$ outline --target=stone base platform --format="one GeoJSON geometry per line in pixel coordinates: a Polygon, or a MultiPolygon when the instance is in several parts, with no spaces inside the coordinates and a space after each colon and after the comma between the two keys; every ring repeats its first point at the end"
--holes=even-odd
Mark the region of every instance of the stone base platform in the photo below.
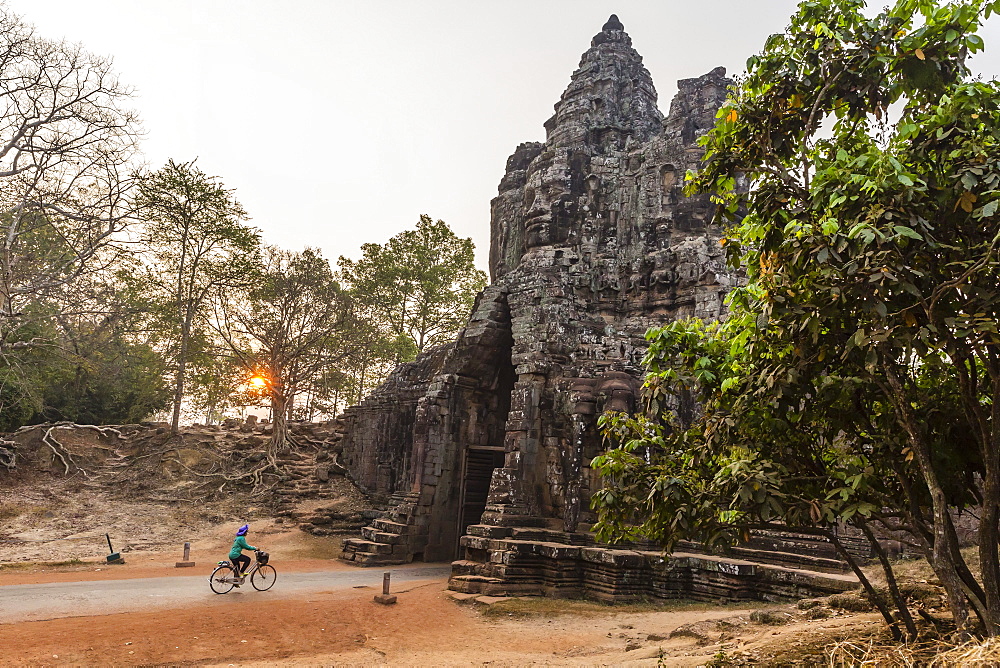
{"type": "MultiPolygon", "coordinates": [[[[562,598],[586,598],[612,603],[632,602],[654,599],[687,599],[705,601],[785,600],[826,595],[853,589],[859,585],[854,575],[757,562],[744,559],[684,552],[677,552],[668,556],[653,550],[634,550],[595,545],[576,545],[548,540],[521,539],[515,528],[508,537],[464,535],[461,542],[466,558],[453,562],[449,589],[463,593],[494,596],[517,596],[534,595],[562,598]]],[[[496,534],[496,527],[470,527],[470,531],[496,534]]]]}

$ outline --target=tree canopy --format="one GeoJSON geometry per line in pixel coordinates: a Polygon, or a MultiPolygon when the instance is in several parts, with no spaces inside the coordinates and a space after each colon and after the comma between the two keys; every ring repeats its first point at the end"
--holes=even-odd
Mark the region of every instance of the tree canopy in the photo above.
{"type": "Polygon", "coordinates": [[[29,419],[43,409],[46,384],[42,370],[57,355],[68,355],[52,317],[63,315],[71,317],[80,312],[73,286],[83,277],[106,267],[120,257],[114,243],[132,216],[133,164],[140,130],[136,113],[129,107],[132,92],[116,78],[109,60],[89,53],[81,46],[43,38],[4,7],[0,7],[0,104],[5,112],[0,117],[0,423],[11,427],[29,419]]]}
{"type": "MultiPolygon", "coordinates": [[[[972,629],[971,610],[985,634],[1000,635],[1000,572],[997,525],[1000,508],[1000,353],[1000,259],[996,253],[1000,238],[1000,85],[971,77],[965,58],[985,46],[975,31],[1000,3],[975,0],[945,3],[928,0],[900,0],[876,15],[866,15],[862,0],[812,0],[801,3],[785,32],[771,37],[720,111],[717,126],[704,137],[705,167],[690,176],[692,188],[713,192],[729,231],[724,241],[732,263],[744,269],[747,283],[730,295],[726,323],[679,322],[649,333],[647,389],[654,406],[683,391],[696,392],[704,409],[692,424],[618,416],[604,419],[606,433],[617,446],[595,462],[610,482],[594,499],[604,536],[651,535],[667,544],[689,537],[722,547],[754,528],[781,525],[836,538],[836,523],[849,522],[867,535],[902,536],[925,555],[946,589],[956,624],[963,633],[972,629]],[[981,579],[974,577],[958,546],[954,513],[971,506],[979,507],[981,579]]],[[[916,633],[885,554],[880,554],[899,619],[880,601],[886,620],[916,633]]]]}
{"type": "Polygon", "coordinates": [[[453,339],[466,320],[476,296],[486,285],[486,274],[474,267],[474,245],[471,238],[458,238],[443,220],[434,221],[427,215],[421,215],[415,229],[404,231],[394,236],[384,245],[369,243],[362,246],[362,258],[356,261],[343,257],[339,260],[340,276],[350,288],[357,308],[365,312],[396,346],[397,361],[407,361],[428,347],[445,343],[453,339]]]}
{"type": "Polygon", "coordinates": [[[265,380],[274,423],[269,451],[272,463],[278,449],[284,446],[287,435],[286,420],[295,397],[316,389],[312,385],[328,367],[335,366],[346,342],[344,338],[348,303],[328,261],[314,248],[292,253],[266,245],[261,265],[254,269],[240,296],[235,296],[229,291],[216,293],[215,326],[232,353],[247,372],[265,380]]]}
{"type": "Polygon", "coordinates": [[[141,241],[151,259],[141,280],[151,296],[150,306],[157,310],[167,338],[172,344],[169,355],[174,363],[174,397],[171,427],[177,432],[184,397],[187,368],[194,352],[191,345],[206,326],[208,297],[219,288],[236,288],[247,283],[255,267],[260,240],[258,232],[245,224],[248,215],[228,188],[216,177],[208,176],[192,163],[178,163],[170,160],[162,169],[144,176],[139,182],[137,205],[145,223],[141,241]]]}

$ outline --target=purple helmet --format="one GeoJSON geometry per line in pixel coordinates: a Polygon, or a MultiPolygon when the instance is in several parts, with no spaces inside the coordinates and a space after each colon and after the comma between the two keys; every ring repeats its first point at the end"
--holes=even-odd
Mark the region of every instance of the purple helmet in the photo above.
{"type": "Polygon", "coordinates": [[[249,529],[249,525],[247,524],[243,524],[238,530],[236,534],[238,536],[242,536],[246,535],[249,529]]]}

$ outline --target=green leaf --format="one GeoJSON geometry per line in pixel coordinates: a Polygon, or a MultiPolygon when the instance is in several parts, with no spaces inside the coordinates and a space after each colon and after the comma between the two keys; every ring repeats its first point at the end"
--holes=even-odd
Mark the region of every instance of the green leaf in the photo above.
{"type": "Polygon", "coordinates": [[[912,229],[905,226],[897,225],[893,226],[893,230],[898,234],[909,238],[922,241],[923,237],[918,233],[912,229]]]}

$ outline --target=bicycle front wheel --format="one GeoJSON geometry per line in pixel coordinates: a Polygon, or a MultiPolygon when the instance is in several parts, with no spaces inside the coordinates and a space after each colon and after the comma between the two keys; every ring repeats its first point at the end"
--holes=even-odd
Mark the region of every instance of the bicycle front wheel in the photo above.
{"type": "Polygon", "coordinates": [[[272,587],[276,579],[276,571],[271,565],[261,565],[257,569],[251,576],[251,583],[254,588],[259,591],[266,591],[272,587]]]}
{"type": "Polygon", "coordinates": [[[227,593],[233,589],[235,585],[235,580],[236,574],[233,568],[229,566],[218,566],[213,572],[209,579],[211,589],[217,594],[223,594],[227,593]]]}

